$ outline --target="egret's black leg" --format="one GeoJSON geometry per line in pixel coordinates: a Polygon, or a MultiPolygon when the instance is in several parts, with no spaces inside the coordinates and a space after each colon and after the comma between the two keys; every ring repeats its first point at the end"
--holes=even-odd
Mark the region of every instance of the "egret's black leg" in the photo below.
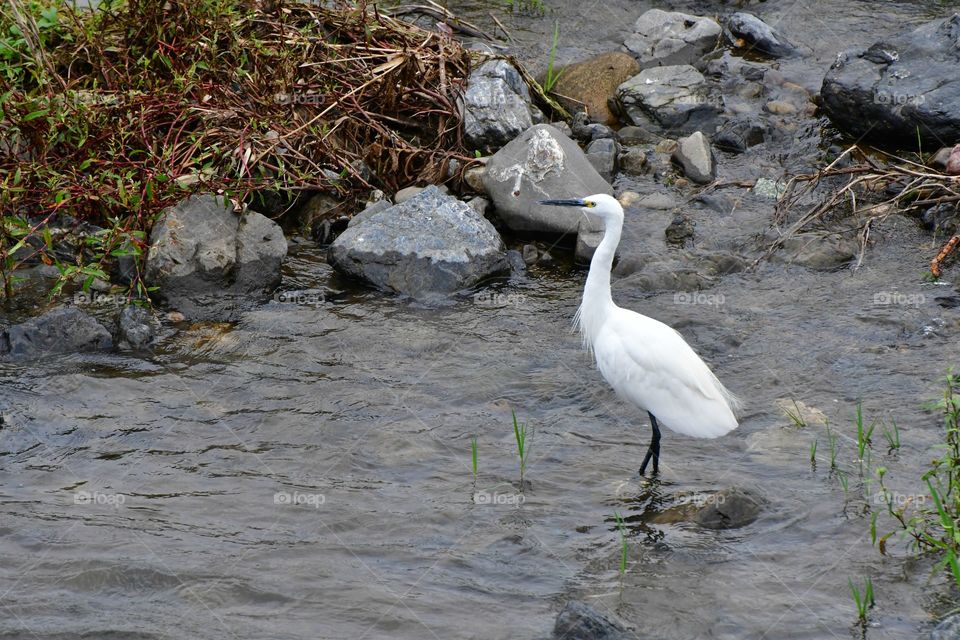
{"type": "Polygon", "coordinates": [[[647,452],[644,458],[639,471],[640,475],[644,475],[647,465],[652,457],[653,463],[653,473],[657,474],[659,470],[660,442],[661,434],[656,419],[652,414],[648,412],[650,418],[652,429],[652,438],[647,452]]]}

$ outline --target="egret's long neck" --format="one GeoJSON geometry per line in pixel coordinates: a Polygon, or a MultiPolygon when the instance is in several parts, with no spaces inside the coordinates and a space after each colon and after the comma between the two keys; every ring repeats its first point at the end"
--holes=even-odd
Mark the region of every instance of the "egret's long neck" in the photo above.
{"type": "Polygon", "coordinates": [[[582,301],[577,314],[577,323],[586,346],[592,347],[596,335],[614,304],[612,300],[610,280],[612,267],[616,249],[620,240],[622,228],[622,220],[604,221],[604,235],[592,258],[590,268],[584,289],[582,301]]]}

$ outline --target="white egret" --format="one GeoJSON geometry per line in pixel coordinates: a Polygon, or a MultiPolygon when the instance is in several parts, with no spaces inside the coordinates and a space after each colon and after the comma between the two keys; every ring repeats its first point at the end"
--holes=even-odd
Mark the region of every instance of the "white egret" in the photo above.
{"type": "Polygon", "coordinates": [[[653,460],[653,473],[658,473],[661,435],[659,424],[684,435],[713,439],[725,434],[739,426],[734,413],[739,404],[735,396],[727,390],[676,330],[656,320],[613,304],[610,281],[615,250],[620,240],[624,217],[623,210],[618,201],[609,195],[599,194],[580,199],[546,200],[538,202],[543,205],[580,207],[585,215],[600,218],[605,235],[593,255],[580,306],[575,318],[585,346],[593,351],[599,371],[620,397],[648,412],[652,429],[652,438],[639,472],[643,476],[649,461],[653,460]]]}

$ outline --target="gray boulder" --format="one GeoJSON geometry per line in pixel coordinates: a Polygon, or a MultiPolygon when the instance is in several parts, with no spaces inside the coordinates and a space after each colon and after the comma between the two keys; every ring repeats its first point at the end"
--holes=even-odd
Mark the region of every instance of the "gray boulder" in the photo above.
{"type": "Polygon", "coordinates": [[[468,144],[475,149],[490,150],[499,148],[533,125],[535,118],[542,119],[542,114],[532,106],[529,89],[517,70],[506,60],[498,59],[485,62],[470,74],[462,103],[464,123],[464,131],[468,144]]]}
{"type": "Polygon", "coordinates": [[[331,244],[328,255],[330,264],[347,275],[365,280],[382,290],[424,299],[467,288],[489,276],[509,269],[502,240],[492,225],[465,202],[444,194],[434,186],[430,186],[405,202],[365,218],[361,223],[351,226],[331,244]]]}
{"type": "Polygon", "coordinates": [[[724,23],[724,34],[728,41],[738,48],[776,58],[787,57],[796,54],[796,47],[775,30],[755,15],[745,12],[733,13],[724,23]]]}
{"type": "Polygon", "coordinates": [[[617,88],[617,98],[627,119],[636,126],[655,125],[675,133],[689,133],[698,129],[712,132],[716,126],[715,120],[720,111],[720,100],[712,95],[702,74],[689,64],[646,69],[617,88]]]}
{"type": "Polygon", "coordinates": [[[884,146],[916,148],[918,131],[924,142],[937,145],[954,142],[960,126],[960,30],[960,13],[951,17],[930,22],[909,33],[873,45],[865,50],[850,50],[840,54],[825,76],[821,90],[822,105],[826,114],[837,127],[854,136],[864,136],[884,146]]]}
{"type": "Polygon", "coordinates": [[[159,295],[175,306],[191,306],[191,301],[199,296],[215,296],[219,294],[266,294],[279,284],[281,263],[287,252],[287,242],[278,224],[256,212],[248,211],[242,218],[236,214],[230,200],[214,195],[194,195],[166,210],[152,229],[145,274],[148,284],[159,286],[159,295]]]}
{"type": "Polygon", "coordinates": [[[637,638],[633,633],[629,633],[622,623],[584,603],[575,601],[568,601],[557,617],[553,633],[553,637],[558,640],[624,640],[637,638]]]}
{"type": "Polygon", "coordinates": [[[578,209],[537,205],[537,200],[582,197],[601,193],[613,195],[613,189],[599,174],[576,143],[549,124],[533,126],[490,158],[483,180],[485,188],[502,220],[512,230],[554,234],[577,233],[583,216],[578,209]]]}
{"type": "Polygon", "coordinates": [[[12,326],[0,332],[0,356],[5,356],[15,359],[20,359],[60,353],[101,350],[112,347],[111,333],[98,321],[74,307],[60,307],[20,324],[12,326]]]}
{"type": "Polygon", "coordinates": [[[715,47],[721,34],[721,26],[711,18],[693,16],[678,12],[669,12],[658,9],[651,9],[639,17],[634,26],[634,32],[625,39],[624,49],[634,55],[642,68],[687,64],[691,64],[715,47]]]}
{"type": "Polygon", "coordinates": [[[704,134],[698,131],[687,137],[679,139],[677,148],[672,155],[672,159],[681,166],[686,176],[698,184],[706,184],[712,182],[715,177],[715,163],[709,140],[704,134]]]}

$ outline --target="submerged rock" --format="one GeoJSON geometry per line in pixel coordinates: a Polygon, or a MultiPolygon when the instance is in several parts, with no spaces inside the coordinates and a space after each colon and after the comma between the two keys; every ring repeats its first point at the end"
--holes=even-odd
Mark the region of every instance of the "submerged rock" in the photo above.
{"type": "Polygon", "coordinates": [[[74,307],[60,307],[19,324],[7,328],[0,332],[0,356],[7,356],[14,359],[20,359],[53,354],[100,350],[112,347],[111,333],[98,321],[74,307]]]}
{"type": "Polygon", "coordinates": [[[681,166],[686,176],[695,182],[701,184],[707,184],[715,178],[715,162],[708,138],[698,131],[687,137],[678,140],[678,146],[672,155],[672,159],[681,166]]]}
{"type": "Polygon", "coordinates": [[[729,42],[738,48],[757,52],[775,58],[787,57],[796,53],[796,48],[785,38],[755,15],[745,12],[733,13],[725,22],[724,34],[729,42]]]}
{"type": "Polygon", "coordinates": [[[333,242],[328,255],[331,265],[348,275],[366,280],[381,290],[403,294],[422,299],[470,287],[486,277],[509,269],[502,240],[491,224],[466,203],[444,194],[436,186],[430,186],[405,202],[365,218],[362,222],[350,227],[333,242]]]}
{"type": "Polygon", "coordinates": [[[617,119],[608,106],[609,100],[614,97],[616,88],[625,81],[640,71],[640,67],[636,60],[628,54],[620,52],[612,52],[599,55],[564,67],[558,71],[560,75],[552,90],[560,102],[571,112],[579,111],[585,108],[590,119],[595,122],[611,125],[616,124],[617,119]]]}
{"type": "Polygon", "coordinates": [[[693,517],[694,522],[705,528],[716,529],[726,529],[739,528],[750,524],[756,520],[762,509],[762,499],[748,491],[737,487],[732,487],[712,495],[693,517]]]}
{"type": "Polygon", "coordinates": [[[915,148],[918,133],[924,141],[936,144],[954,141],[960,126],[960,33],[960,13],[951,17],[928,23],[911,32],[889,40],[876,43],[866,50],[852,50],[841,53],[824,78],[821,90],[822,105],[826,114],[837,127],[854,136],[864,136],[889,147],[901,146],[915,148]]]}
{"type": "Polygon", "coordinates": [[[470,74],[463,100],[464,132],[468,143],[475,149],[490,150],[499,148],[533,125],[535,116],[543,116],[532,105],[528,87],[517,70],[506,60],[498,59],[485,62],[470,74]]]}
{"type": "Polygon", "coordinates": [[[636,639],[635,635],[628,632],[624,625],[620,622],[584,603],[575,601],[568,601],[557,617],[553,633],[553,637],[557,640],[619,640],[636,639]]]}
{"type": "Polygon", "coordinates": [[[642,68],[688,64],[691,64],[715,47],[721,34],[721,26],[711,18],[693,16],[688,14],[651,9],[640,16],[634,26],[634,32],[625,39],[624,49],[634,55],[642,68]]]}
{"type": "Polygon", "coordinates": [[[688,65],[648,68],[618,87],[617,96],[626,117],[632,124],[639,126],[653,124],[677,133],[687,133],[700,129],[712,132],[715,127],[715,119],[719,112],[717,100],[712,97],[703,75],[693,67],[688,65]]]}
{"type": "Polygon", "coordinates": [[[543,124],[530,128],[490,158],[484,178],[484,186],[502,220],[512,230],[554,234],[577,233],[583,215],[578,209],[538,205],[537,200],[581,197],[600,193],[612,195],[613,189],[599,174],[576,143],[552,126],[543,124]]]}
{"type": "Polygon", "coordinates": [[[154,340],[158,324],[151,313],[146,307],[135,305],[128,305],[121,312],[118,321],[118,343],[121,348],[142,349],[146,347],[154,340]]]}
{"type": "Polygon", "coordinates": [[[822,232],[811,232],[792,236],[786,240],[780,250],[773,254],[771,260],[782,263],[797,264],[814,270],[827,271],[838,269],[848,264],[855,256],[857,249],[857,244],[853,239],[839,234],[833,234],[822,232]]]}
{"type": "Polygon", "coordinates": [[[281,263],[287,252],[287,242],[279,225],[257,212],[248,211],[242,217],[237,215],[228,199],[212,195],[194,195],[164,211],[151,233],[145,276],[149,284],[159,286],[159,295],[174,306],[191,306],[198,296],[215,296],[222,294],[256,295],[269,293],[279,284],[281,263]]]}
{"type": "Polygon", "coordinates": [[[952,614],[942,619],[931,632],[929,638],[931,640],[957,640],[960,636],[960,614],[952,614]]]}

